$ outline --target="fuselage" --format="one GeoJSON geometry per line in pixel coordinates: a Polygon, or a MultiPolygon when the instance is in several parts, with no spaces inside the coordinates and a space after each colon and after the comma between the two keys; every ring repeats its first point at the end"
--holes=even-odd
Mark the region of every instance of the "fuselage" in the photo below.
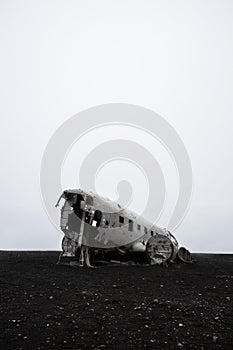
{"type": "Polygon", "coordinates": [[[78,246],[85,245],[92,248],[103,249],[112,249],[119,248],[127,251],[142,252],[146,250],[146,246],[149,239],[154,236],[159,235],[169,238],[174,245],[178,247],[178,243],[168,230],[161,228],[156,225],[151,223],[139,215],[127,209],[123,208],[117,203],[94,193],[85,191],[80,189],[76,190],[65,190],[59,199],[64,198],[65,202],[61,210],[61,219],[60,226],[67,239],[73,241],[74,251],[78,246]]]}

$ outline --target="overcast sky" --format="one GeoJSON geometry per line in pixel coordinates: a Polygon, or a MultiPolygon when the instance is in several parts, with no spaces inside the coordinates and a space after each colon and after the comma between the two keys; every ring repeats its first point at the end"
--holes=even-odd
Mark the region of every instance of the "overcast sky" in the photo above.
{"type": "MultiPolygon", "coordinates": [[[[189,211],[184,221],[174,233],[180,242],[192,251],[233,252],[233,164],[232,159],[233,139],[232,135],[233,115],[233,2],[229,0],[204,0],[110,1],[58,1],[24,1],[0,0],[0,42],[1,150],[1,230],[0,249],[59,249],[62,235],[51,223],[44,210],[41,200],[39,178],[41,160],[48,141],[55,130],[70,117],[87,108],[97,105],[115,102],[131,103],[149,108],[165,118],[177,131],[184,143],[191,159],[194,179],[193,195],[189,211]]],[[[102,141],[123,135],[146,146],[146,139],[131,130],[103,129],[85,140],[90,148],[102,141]]],[[[62,187],[76,187],[79,157],[78,149],[75,144],[64,164],[62,172],[62,187]]],[[[168,186],[168,207],[175,200],[177,181],[165,152],[159,150],[159,145],[153,148],[161,163],[168,186]]],[[[113,189],[105,185],[105,179],[116,174],[115,182],[119,180],[119,168],[113,165],[102,169],[95,183],[99,192],[114,198],[113,189]]],[[[142,174],[134,172],[132,184],[146,190],[142,174]]],[[[142,202],[136,191],[132,208],[141,210],[142,202]]],[[[127,164],[121,163],[122,171],[130,178],[132,171],[127,164]]],[[[85,146],[79,156],[85,157],[85,146]]],[[[165,216],[160,224],[167,225],[165,216]]]]}

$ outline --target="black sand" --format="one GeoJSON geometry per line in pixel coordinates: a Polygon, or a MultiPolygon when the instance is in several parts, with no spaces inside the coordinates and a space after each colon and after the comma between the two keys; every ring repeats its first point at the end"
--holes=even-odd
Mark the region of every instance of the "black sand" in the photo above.
{"type": "Polygon", "coordinates": [[[209,255],[203,254],[193,255],[198,262],[194,264],[178,264],[167,267],[145,266],[106,266],[94,269],[78,268],[56,265],[59,252],[0,252],[0,349],[123,349],[233,349],[233,255],[209,255]]]}

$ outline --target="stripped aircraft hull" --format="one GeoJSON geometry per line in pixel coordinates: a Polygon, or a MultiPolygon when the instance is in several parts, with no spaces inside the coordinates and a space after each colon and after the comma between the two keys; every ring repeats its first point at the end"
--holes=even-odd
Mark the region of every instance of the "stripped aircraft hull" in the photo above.
{"type": "Polygon", "coordinates": [[[183,247],[178,255],[179,249],[178,243],[175,238],[167,229],[159,227],[151,223],[130,210],[123,208],[117,203],[91,192],[80,190],[65,190],[60,197],[56,206],[58,206],[61,199],[64,199],[64,203],[61,209],[60,227],[64,234],[62,245],[62,251],[60,261],[65,261],[81,263],[81,265],[90,265],[90,252],[102,251],[103,252],[114,251],[138,253],[145,253],[149,263],[157,265],[173,262],[178,258],[184,256],[184,261],[188,262],[192,262],[191,254],[183,247]]]}

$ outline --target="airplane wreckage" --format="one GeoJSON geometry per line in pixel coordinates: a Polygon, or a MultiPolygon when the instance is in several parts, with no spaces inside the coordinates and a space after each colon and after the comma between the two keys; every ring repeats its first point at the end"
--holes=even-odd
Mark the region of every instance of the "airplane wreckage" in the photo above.
{"type": "Polygon", "coordinates": [[[190,263],[193,262],[192,254],[184,247],[179,247],[177,240],[166,228],[161,228],[152,224],[143,218],[129,210],[123,208],[117,203],[91,192],[80,190],[65,190],[60,197],[56,205],[57,208],[61,199],[65,200],[61,210],[60,227],[64,234],[62,242],[62,251],[60,255],[58,263],[91,267],[97,256],[101,256],[102,260],[108,260],[108,256],[112,254],[117,254],[119,260],[123,257],[128,255],[133,256],[144,256],[144,262],[153,265],[167,265],[174,262],[179,261],[190,263]]]}

